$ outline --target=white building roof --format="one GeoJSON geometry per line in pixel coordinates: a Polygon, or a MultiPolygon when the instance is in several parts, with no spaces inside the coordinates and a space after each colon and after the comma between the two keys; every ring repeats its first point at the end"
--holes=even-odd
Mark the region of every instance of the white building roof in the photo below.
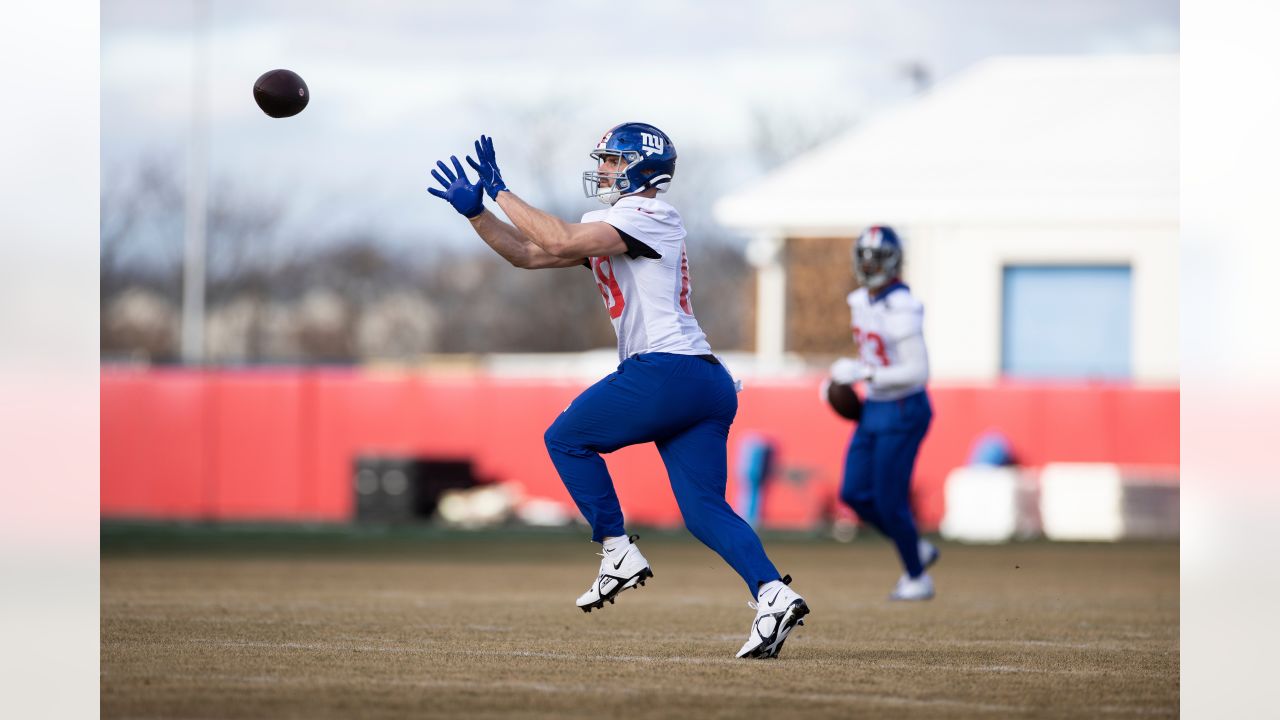
{"type": "Polygon", "coordinates": [[[869,224],[1027,224],[1099,223],[1176,224],[1178,220],[1178,56],[1001,57],[985,60],[924,95],[879,114],[768,175],[744,191],[722,198],[714,208],[718,220],[731,227],[788,234],[846,233],[869,224]]]}

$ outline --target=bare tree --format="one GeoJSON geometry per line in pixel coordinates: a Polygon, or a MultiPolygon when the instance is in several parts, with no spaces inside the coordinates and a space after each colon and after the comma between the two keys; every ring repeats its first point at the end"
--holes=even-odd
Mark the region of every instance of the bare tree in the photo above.
{"type": "MultiPolygon", "coordinates": [[[[289,226],[290,198],[249,197],[226,179],[211,185],[208,224],[207,342],[213,363],[347,362],[390,357],[409,360],[429,352],[501,352],[580,351],[612,346],[616,342],[596,286],[586,268],[533,271],[516,270],[481,244],[466,247],[426,241],[409,250],[374,224],[336,233],[289,226]]],[[[101,220],[103,357],[139,357],[176,362],[181,291],[183,196],[175,162],[160,154],[123,172],[104,173],[101,220]]],[[[740,345],[743,289],[750,277],[735,240],[710,220],[711,190],[690,186],[681,206],[691,220],[689,248],[698,316],[718,350],[740,345]]],[[[544,191],[544,206],[560,217],[577,220],[571,197],[544,191]]],[[[562,138],[562,118],[552,114],[535,125],[547,144],[562,138]]],[[[546,158],[529,166],[544,188],[557,171],[554,161],[546,158]]],[[[695,162],[681,169],[694,186],[699,175],[695,162]]]]}
{"type": "Polygon", "coordinates": [[[131,169],[104,168],[101,184],[100,217],[100,344],[103,356],[169,360],[177,355],[178,321],[174,312],[181,289],[181,186],[173,167],[160,153],[140,159],[131,169]]]}
{"type": "Polygon", "coordinates": [[[752,147],[757,160],[762,170],[768,171],[832,139],[855,125],[855,119],[839,114],[800,114],[767,106],[757,106],[752,111],[753,130],[752,147]]]}

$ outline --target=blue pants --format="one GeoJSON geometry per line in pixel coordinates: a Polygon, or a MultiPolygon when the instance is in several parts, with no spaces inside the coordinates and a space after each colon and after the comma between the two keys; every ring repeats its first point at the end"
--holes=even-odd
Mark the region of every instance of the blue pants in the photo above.
{"type": "Polygon", "coordinates": [[[753,529],[735,513],[725,499],[727,475],[727,435],[738,408],[734,383],[725,369],[700,357],[648,352],[627,358],[615,371],[580,394],[546,431],[544,438],[552,460],[564,484],[592,528],[594,541],[625,534],[623,515],[611,478],[601,454],[644,442],[654,442],[667,469],[673,492],[690,533],[717,553],[743,578],[754,598],[759,584],[780,578],[753,529]]]}
{"type": "Polygon", "coordinates": [[[910,505],[910,483],[918,450],[932,420],[932,411],[927,393],[923,391],[896,401],[865,401],[862,417],[848,447],[840,496],[857,514],[861,520],[875,527],[894,542],[906,572],[914,578],[923,572],[918,552],[918,535],[910,505]]]}

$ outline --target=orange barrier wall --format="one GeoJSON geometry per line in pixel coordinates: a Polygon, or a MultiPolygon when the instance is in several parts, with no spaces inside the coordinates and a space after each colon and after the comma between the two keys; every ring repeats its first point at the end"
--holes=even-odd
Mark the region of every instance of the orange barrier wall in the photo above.
{"type": "MultiPolygon", "coordinates": [[[[192,370],[104,368],[101,378],[101,511],[104,517],[183,519],[347,521],[352,515],[351,468],[360,453],[470,458],[483,478],[521,483],[528,494],[570,502],[542,446],[542,431],[585,385],[575,382],[491,378],[483,375],[432,375],[344,370],[192,370]]],[[[917,463],[914,496],[921,527],[934,530],[942,516],[942,483],[950,469],[965,462],[975,437],[991,427],[1006,432],[1019,458],[1029,466],[1051,461],[1109,461],[1123,464],[1177,466],[1179,391],[1106,385],[1000,384],[985,386],[932,386],[935,420],[917,463]]],[[[740,411],[730,438],[730,499],[734,498],[737,446],[748,430],[765,434],[777,442],[778,475],[766,494],[764,523],[770,527],[809,528],[834,511],[844,449],[851,427],[817,400],[818,378],[750,383],[740,396],[740,411]]],[[[623,449],[607,458],[629,521],[639,524],[674,526],[681,521],[656,450],[648,445],[623,449]]]]}

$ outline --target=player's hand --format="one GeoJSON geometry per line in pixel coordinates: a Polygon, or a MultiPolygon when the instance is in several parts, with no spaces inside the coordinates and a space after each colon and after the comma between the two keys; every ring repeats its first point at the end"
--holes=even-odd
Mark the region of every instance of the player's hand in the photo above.
{"type": "Polygon", "coordinates": [[[821,402],[828,402],[830,387],[835,380],[831,377],[824,379],[818,389],[819,393],[819,398],[821,402]]]}
{"type": "Polygon", "coordinates": [[[457,176],[441,161],[437,162],[439,171],[433,169],[431,173],[444,189],[428,188],[429,193],[445,200],[459,213],[470,219],[475,217],[483,212],[483,189],[481,183],[472,184],[468,179],[460,161],[454,156],[450,156],[457,176]]]}
{"type": "Polygon", "coordinates": [[[467,161],[480,177],[480,182],[491,199],[496,200],[498,193],[508,189],[503,180],[497,164],[492,139],[483,135],[474,143],[478,162],[467,155],[467,161]]]}
{"type": "Polygon", "coordinates": [[[843,357],[838,359],[830,367],[830,377],[836,382],[844,384],[852,384],[856,382],[868,380],[872,374],[871,366],[859,360],[843,357]]]}

